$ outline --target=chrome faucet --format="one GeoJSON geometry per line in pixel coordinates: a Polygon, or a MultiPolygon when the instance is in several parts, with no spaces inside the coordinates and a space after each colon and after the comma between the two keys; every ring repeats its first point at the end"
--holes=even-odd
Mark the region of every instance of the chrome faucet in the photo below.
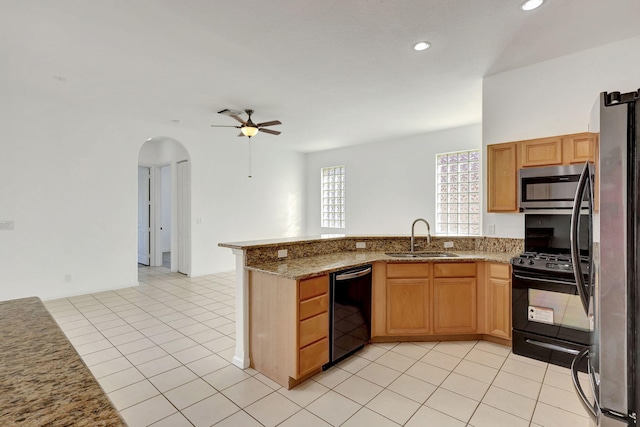
{"type": "Polygon", "coordinates": [[[415,249],[415,227],[416,223],[420,222],[420,221],[425,223],[427,227],[427,243],[429,244],[431,243],[430,226],[428,222],[424,219],[422,218],[418,218],[412,223],[411,236],[410,247],[411,253],[414,253],[415,249]]]}

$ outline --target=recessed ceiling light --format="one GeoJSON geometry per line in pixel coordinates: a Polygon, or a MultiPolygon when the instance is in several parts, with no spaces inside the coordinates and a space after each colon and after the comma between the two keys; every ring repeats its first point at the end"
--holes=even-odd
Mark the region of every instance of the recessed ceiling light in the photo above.
{"type": "Polygon", "coordinates": [[[417,51],[422,51],[428,49],[431,45],[430,43],[425,41],[421,41],[421,42],[416,43],[413,48],[417,51]]]}
{"type": "Polygon", "coordinates": [[[525,11],[528,11],[533,10],[539,7],[543,4],[544,0],[527,0],[521,5],[521,9],[525,11]]]}

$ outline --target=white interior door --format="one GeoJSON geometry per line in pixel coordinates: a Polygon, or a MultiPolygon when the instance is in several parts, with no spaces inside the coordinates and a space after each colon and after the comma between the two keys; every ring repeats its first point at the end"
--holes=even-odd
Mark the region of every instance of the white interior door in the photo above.
{"type": "Polygon", "coordinates": [[[190,274],[190,169],[188,161],[177,162],[177,171],[176,175],[177,183],[177,232],[178,272],[185,274],[190,274]]]}
{"type": "Polygon", "coordinates": [[[138,166],[138,263],[145,265],[150,265],[150,260],[151,210],[151,202],[150,198],[151,194],[151,172],[149,167],[142,166],[138,166]]]}

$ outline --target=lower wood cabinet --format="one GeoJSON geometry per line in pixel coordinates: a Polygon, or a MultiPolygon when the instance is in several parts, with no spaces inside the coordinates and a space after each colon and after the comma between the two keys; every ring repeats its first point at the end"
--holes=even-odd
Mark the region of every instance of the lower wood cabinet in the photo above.
{"type": "Polygon", "coordinates": [[[424,335],[430,333],[431,304],[430,291],[431,293],[430,278],[431,265],[426,263],[387,263],[386,268],[386,335],[424,335]]]}
{"type": "Polygon", "coordinates": [[[511,296],[511,268],[510,264],[495,263],[487,263],[485,285],[487,314],[486,315],[486,333],[499,338],[507,339],[511,339],[512,324],[511,317],[511,309],[512,305],[511,296]]]}
{"type": "Polygon", "coordinates": [[[477,294],[476,263],[435,263],[434,268],[433,293],[433,333],[438,334],[461,334],[477,332],[477,294]]]}
{"type": "Polygon", "coordinates": [[[387,294],[387,308],[386,312],[387,326],[386,330],[387,334],[395,335],[428,334],[430,331],[430,316],[429,279],[426,278],[422,279],[388,279],[386,284],[387,294]]]}
{"type": "Polygon", "coordinates": [[[249,277],[250,332],[249,333],[251,366],[284,387],[291,388],[300,380],[320,370],[329,360],[329,319],[328,274],[298,281],[267,274],[251,271],[249,277]]]}
{"type": "Polygon", "coordinates": [[[511,340],[511,268],[509,264],[494,262],[424,262],[420,263],[398,262],[379,262],[374,264],[373,286],[372,337],[434,336],[451,337],[459,335],[483,337],[490,336],[506,340],[511,340]]]}

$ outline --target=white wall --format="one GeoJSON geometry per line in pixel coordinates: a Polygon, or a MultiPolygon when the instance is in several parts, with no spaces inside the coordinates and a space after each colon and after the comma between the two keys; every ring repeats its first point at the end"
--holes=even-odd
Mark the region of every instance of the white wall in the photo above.
{"type": "MultiPolygon", "coordinates": [[[[590,111],[600,92],[605,91],[627,92],[640,88],[640,37],[630,39],[514,70],[486,77],[483,83],[483,118],[482,135],[483,145],[587,131],[590,111]]],[[[484,218],[485,235],[489,225],[494,224],[497,237],[524,237],[524,214],[486,214],[484,218]]],[[[486,213],[486,198],[484,209],[486,213]]]]}
{"type": "MultiPolygon", "coordinates": [[[[481,125],[473,125],[387,141],[307,154],[307,230],[311,235],[326,233],[365,234],[410,234],[412,221],[423,216],[431,225],[433,233],[435,229],[435,155],[439,153],[481,148],[481,125]],[[346,165],[346,226],[344,230],[320,228],[320,169],[324,167],[346,165]]],[[[420,233],[426,232],[421,225],[420,233]]]]}
{"type": "Polygon", "coordinates": [[[302,234],[305,224],[303,198],[304,184],[304,155],[254,140],[254,178],[246,178],[246,145],[236,137],[223,138],[187,131],[164,124],[142,122],[113,115],[88,112],[82,105],[72,106],[25,95],[5,98],[0,105],[0,127],[2,131],[0,165],[0,220],[15,220],[15,231],[0,231],[0,300],[36,295],[44,299],[137,285],[137,167],[140,148],[149,137],[166,136],[181,142],[191,157],[192,276],[234,269],[232,251],[216,246],[220,242],[302,234]],[[196,218],[202,218],[201,225],[194,222],[196,218]],[[64,280],[71,273],[72,282],[64,280]]]}

